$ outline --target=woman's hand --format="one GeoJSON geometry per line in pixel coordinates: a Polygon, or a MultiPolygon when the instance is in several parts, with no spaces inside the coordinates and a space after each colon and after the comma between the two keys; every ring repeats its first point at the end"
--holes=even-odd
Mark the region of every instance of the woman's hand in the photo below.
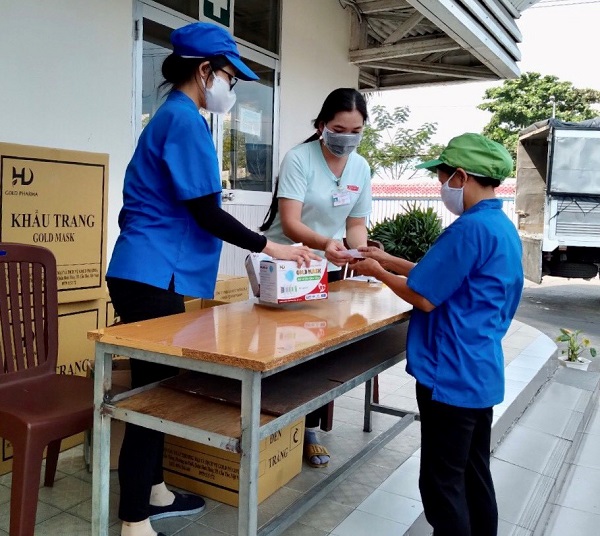
{"type": "Polygon", "coordinates": [[[379,280],[381,275],[386,273],[386,270],[375,260],[371,258],[365,258],[363,259],[355,259],[350,262],[350,268],[356,273],[366,276],[371,276],[379,280]]]}
{"type": "Polygon", "coordinates": [[[341,241],[330,239],[325,244],[324,253],[327,260],[333,264],[339,267],[343,267],[351,258],[346,252],[347,250],[341,241]]]}
{"type": "Polygon", "coordinates": [[[371,246],[364,246],[357,249],[362,254],[364,258],[373,259],[379,263],[383,268],[387,270],[396,258],[388,253],[377,247],[371,246]]]}
{"type": "Polygon", "coordinates": [[[319,256],[315,254],[306,246],[297,246],[280,244],[268,240],[266,245],[262,252],[276,259],[296,261],[299,268],[303,265],[310,266],[311,260],[323,260],[319,256]]]}
{"type": "Polygon", "coordinates": [[[382,268],[386,270],[402,276],[407,277],[410,272],[415,265],[414,263],[399,257],[397,257],[385,252],[379,248],[371,246],[372,247],[361,247],[357,249],[362,253],[364,258],[377,260],[376,261],[380,264],[382,268]]]}

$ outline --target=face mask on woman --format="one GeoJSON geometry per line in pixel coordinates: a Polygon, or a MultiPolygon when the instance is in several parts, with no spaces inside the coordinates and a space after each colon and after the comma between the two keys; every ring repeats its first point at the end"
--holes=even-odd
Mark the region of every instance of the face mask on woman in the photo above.
{"type": "Polygon", "coordinates": [[[451,175],[447,181],[442,184],[441,189],[441,197],[444,204],[449,211],[459,217],[464,211],[464,194],[463,187],[459,188],[454,188],[449,186],[450,181],[456,172],[451,175]]]}
{"type": "Polygon", "coordinates": [[[347,156],[358,147],[362,138],[362,133],[339,133],[331,131],[325,126],[323,127],[322,136],[323,142],[327,148],[334,156],[339,157],[347,156]]]}
{"type": "Polygon", "coordinates": [[[221,114],[229,112],[236,102],[236,95],[234,91],[230,89],[229,83],[222,78],[213,73],[213,83],[209,88],[204,81],[205,97],[206,102],[205,109],[208,111],[214,113],[221,114]]]}

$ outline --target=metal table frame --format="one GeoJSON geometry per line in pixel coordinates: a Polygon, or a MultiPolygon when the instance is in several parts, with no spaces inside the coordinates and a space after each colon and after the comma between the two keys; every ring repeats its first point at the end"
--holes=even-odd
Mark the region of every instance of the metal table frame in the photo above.
{"type": "Polygon", "coordinates": [[[258,371],[106,343],[96,341],[96,354],[94,400],[95,404],[93,454],[92,536],[108,536],[110,456],[110,421],[114,418],[229,451],[241,452],[239,476],[238,536],[277,535],[287,528],[306,511],[349,475],[351,471],[394,437],[418,417],[415,413],[372,403],[372,378],[404,359],[404,352],[399,353],[330,391],[261,426],[260,421],[261,395],[261,382],[263,378],[313,359],[398,325],[407,320],[402,320],[360,335],[344,342],[324,349],[272,370],[258,371]],[[364,427],[365,431],[371,431],[371,415],[373,411],[401,417],[400,421],[370,443],[360,452],[285,510],[285,514],[273,519],[258,531],[258,485],[259,441],[353,388],[366,382],[364,427]],[[156,387],[155,383],[112,397],[110,393],[112,384],[112,358],[116,355],[174,366],[183,369],[217,375],[241,381],[241,440],[145,414],[118,407],[119,401],[156,387]]]}

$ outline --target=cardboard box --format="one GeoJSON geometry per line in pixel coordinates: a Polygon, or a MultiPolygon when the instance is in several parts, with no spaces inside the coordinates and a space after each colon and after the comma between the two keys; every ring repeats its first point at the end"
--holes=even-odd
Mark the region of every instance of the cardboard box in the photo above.
{"type": "Polygon", "coordinates": [[[217,301],[230,303],[234,302],[245,301],[249,299],[249,282],[247,277],[239,276],[233,276],[222,274],[218,275],[213,299],[217,301]]]}
{"type": "Polygon", "coordinates": [[[185,311],[187,312],[202,309],[204,309],[220,305],[226,304],[227,302],[215,300],[205,299],[193,299],[185,301],[185,311]]]}
{"type": "MultiPolygon", "coordinates": [[[[240,456],[241,455],[168,435],[165,440],[164,465],[165,481],[178,487],[233,506],[238,506],[240,456]]],[[[304,431],[304,417],[260,442],[258,490],[258,501],[261,502],[301,472],[304,431]]]]}
{"type": "MultiPolygon", "coordinates": [[[[213,299],[212,301],[224,303],[230,303],[234,302],[245,301],[249,299],[249,283],[248,278],[241,276],[234,276],[222,274],[218,274],[213,299]]],[[[183,298],[186,302],[199,299],[200,298],[188,297],[187,296],[183,298]]]]}
{"type": "Polygon", "coordinates": [[[104,278],[106,267],[106,228],[108,173],[108,155],[101,154],[0,143],[0,241],[39,245],[49,248],[56,256],[58,268],[58,289],[59,303],[76,302],[99,299],[105,295],[104,278]]]}
{"type": "Polygon", "coordinates": [[[327,260],[311,261],[310,267],[303,266],[299,268],[295,261],[272,260],[261,260],[260,265],[260,302],[268,304],[279,304],[324,299],[328,298],[328,283],[327,260]]]}
{"type": "Polygon", "coordinates": [[[58,322],[59,334],[59,352],[57,366],[57,373],[62,374],[74,374],[82,376],[88,376],[90,364],[95,360],[95,346],[94,341],[88,340],[87,335],[88,331],[105,327],[106,311],[106,299],[82,302],[59,304],[59,318],[58,322]]]}
{"type": "MultiPolygon", "coordinates": [[[[94,361],[95,347],[94,342],[87,339],[87,332],[104,326],[106,300],[95,300],[86,302],[59,304],[58,333],[59,352],[56,371],[60,374],[71,374],[85,376],[89,374],[90,363],[94,361]]],[[[9,441],[0,438],[0,475],[10,472],[12,468],[12,446],[9,441]]],[[[61,450],[65,450],[82,443],[85,435],[81,433],[63,440],[61,444],[61,450]]]]}

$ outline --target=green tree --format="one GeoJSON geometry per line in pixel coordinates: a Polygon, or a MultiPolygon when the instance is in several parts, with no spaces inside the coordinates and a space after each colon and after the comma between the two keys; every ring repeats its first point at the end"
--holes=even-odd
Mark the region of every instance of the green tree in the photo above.
{"type": "Polygon", "coordinates": [[[493,113],[492,118],[484,129],[484,134],[505,146],[515,158],[519,131],[538,121],[552,117],[554,101],[556,118],[565,121],[579,121],[599,115],[591,106],[600,102],[600,90],[575,88],[571,82],[559,80],[555,75],[544,75],[534,72],[526,72],[516,79],[504,81],[502,85],[488,89],[484,93],[484,102],[477,108],[493,113]]]}
{"type": "Polygon", "coordinates": [[[414,166],[420,161],[438,156],[441,149],[439,145],[431,144],[431,138],[437,129],[437,123],[426,123],[415,129],[405,128],[401,125],[406,123],[410,115],[410,110],[407,106],[395,107],[392,112],[382,105],[374,105],[370,113],[370,121],[363,131],[363,138],[357,151],[369,162],[373,174],[377,173],[383,177],[395,180],[402,178],[409,178],[415,173],[414,166]]]}

